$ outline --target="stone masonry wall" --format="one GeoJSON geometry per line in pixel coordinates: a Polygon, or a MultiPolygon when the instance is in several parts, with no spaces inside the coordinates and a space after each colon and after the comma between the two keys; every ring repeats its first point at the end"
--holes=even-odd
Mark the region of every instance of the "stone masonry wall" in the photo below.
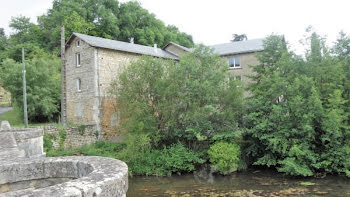
{"type": "Polygon", "coordinates": [[[116,141],[120,141],[121,139],[120,131],[118,128],[121,119],[120,114],[118,111],[117,102],[114,96],[110,95],[110,91],[111,83],[113,82],[126,66],[130,65],[131,61],[136,61],[141,55],[111,50],[103,49],[99,49],[98,54],[99,73],[101,97],[102,114],[101,122],[101,126],[104,138],[112,139],[116,141]]]}
{"type": "Polygon", "coordinates": [[[79,148],[84,145],[86,144],[90,144],[94,143],[98,141],[98,134],[96,125],[78,125],[80,126],[75,126],[64,128],[66,129],[56,127],[54,126],[46,126],[42,127],[45,136],[49,138],[53,143],[53,148],[56,149],[61,148],[59,147],[66,148],[79,148]],[[64,137],[64,139],[61,138],[64,137]]]}
{"type": "Polygon", "coordinates": [[[99,112],[98,107],[99,105],[98,98],[96,94],[97,87],[96,74],[96,53],[96,49],[92,47],[83,41],[77,38],[75,38],[66,49],[66,60],[67,102],[67,121],[82,124],[98,124],[98,116],[99,112]],[[77,67],[76,62],[76,54],[80,52],[80,58],[81,62],[79,67],[77,67]],[[77,79],[81,79],[81,90],[79,91],[77,87],[77,79]],[[80,41],[80,45],[77,47],[77,41],[80,41]]]}

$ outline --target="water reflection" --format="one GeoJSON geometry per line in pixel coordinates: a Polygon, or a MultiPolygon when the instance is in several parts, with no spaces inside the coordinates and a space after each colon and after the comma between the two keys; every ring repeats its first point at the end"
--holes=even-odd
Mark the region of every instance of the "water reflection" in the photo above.
{"type": "Polygon", "coordinates": [[[350,179],[342,176],[328,176],[324,178],[295,178],[287,176],[268,170],[260,171],[255,171],[241,172],[228,176],[213,175],[210,173],[199,173],[168,177],[140,177],[136,176],[129,179],[129,189],[127,195],[131,197],[151,196],[155,197],[166,196],[246,196],[252,197],[259,196],[337,196],[341,197],[346,196],[350,196],[350,179]]]}

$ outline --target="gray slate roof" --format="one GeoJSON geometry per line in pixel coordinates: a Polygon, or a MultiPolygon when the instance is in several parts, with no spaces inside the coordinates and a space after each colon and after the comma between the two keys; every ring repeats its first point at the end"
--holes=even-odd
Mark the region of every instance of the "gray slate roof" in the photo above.
{"type": "Polygon", "coordinates": [[[70,37],[75,36],[76,36],[90,45],[95,47],[108,49],[122,51],[139,54],[144,55],[148,55],[158,57],[166,58],[177,59],[177,57],[164,50],[157,48],[147,46],[125,42],[113,40],[103,38],[77,33],[72,33],[74,34],[70,37]]]}
{"type": "Polygon", "coordinates": [[[261,51],[263,50],[263,40],[265,39],[253,39],[251,40],[242,41],[227,43],[214,45],[210,46],[210,47],[214,49],[214,52],[221,56],[238,54],[245,53],[261,51]]]}

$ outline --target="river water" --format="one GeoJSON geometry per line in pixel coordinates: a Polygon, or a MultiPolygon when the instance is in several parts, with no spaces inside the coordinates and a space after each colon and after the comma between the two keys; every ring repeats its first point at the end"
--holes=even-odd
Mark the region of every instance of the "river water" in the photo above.
{"type": "Polygon", "coordinates": [[[142,197],[185,196],[211,196],[215,197],[222,196],[246,196],[250,197],[263,196],[310,196],[314,197],[319,196],[337,196],[341,197],[350,196],[350,179],[343,176],[327,176],[323,178],[293,178],[273,171],[265,170],[255,170],[257,171],[239,172],[229,176],[211,175],[212,174],[202,175],[196,175],[190,174],[178,176],[164,177],[153,177],[135,176],[129,178],[129,189],[127,195],[129,197],[142,197]]]}

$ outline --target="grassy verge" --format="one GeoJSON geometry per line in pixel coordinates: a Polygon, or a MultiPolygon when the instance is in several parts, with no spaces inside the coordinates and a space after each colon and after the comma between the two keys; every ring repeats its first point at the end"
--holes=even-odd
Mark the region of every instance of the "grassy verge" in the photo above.
{"type": "Polygon", "coordinates": [[[11,103],[9,102],[0,102],[0,107],[10,107],[11,105],[11,103]]]}
{"type": "MultiPolygon", "coordinates": [[[[25,127],[22,113],[21,112],[18,108],[14,106],[12,110],[4,113],[0,115],[0,121],[6,120],[9,121],[10,125],[13,127],[18,127],[23,128],[25,127]]],[[[34,127],[46,125],[48,123],[29,123],[28,127],[34,127]]]]}
{"type": "Polygon", "coordinates": [[[6,112],[0,115],[0,121],[5,120],[9,121],[9,123],[13,126],[19,126],[23,125],[24,127],[23,120],[21,117],[21,113],[19,109],[15,107],[10,111],[6,112]]]}
{"type": "Polygon", "coordinates": [[[112,143],[103,141],[99,141],[97,142],[89,145],[85,145],[80,148],[74,149],[67,149],[49,150],[45,153],[48,157],[69,156],[77,155],[92,156],[101,156],[105,157],[118,158],[118,152],[124,148],[125,146],[124,144],[116,143],[112,143]]]}

